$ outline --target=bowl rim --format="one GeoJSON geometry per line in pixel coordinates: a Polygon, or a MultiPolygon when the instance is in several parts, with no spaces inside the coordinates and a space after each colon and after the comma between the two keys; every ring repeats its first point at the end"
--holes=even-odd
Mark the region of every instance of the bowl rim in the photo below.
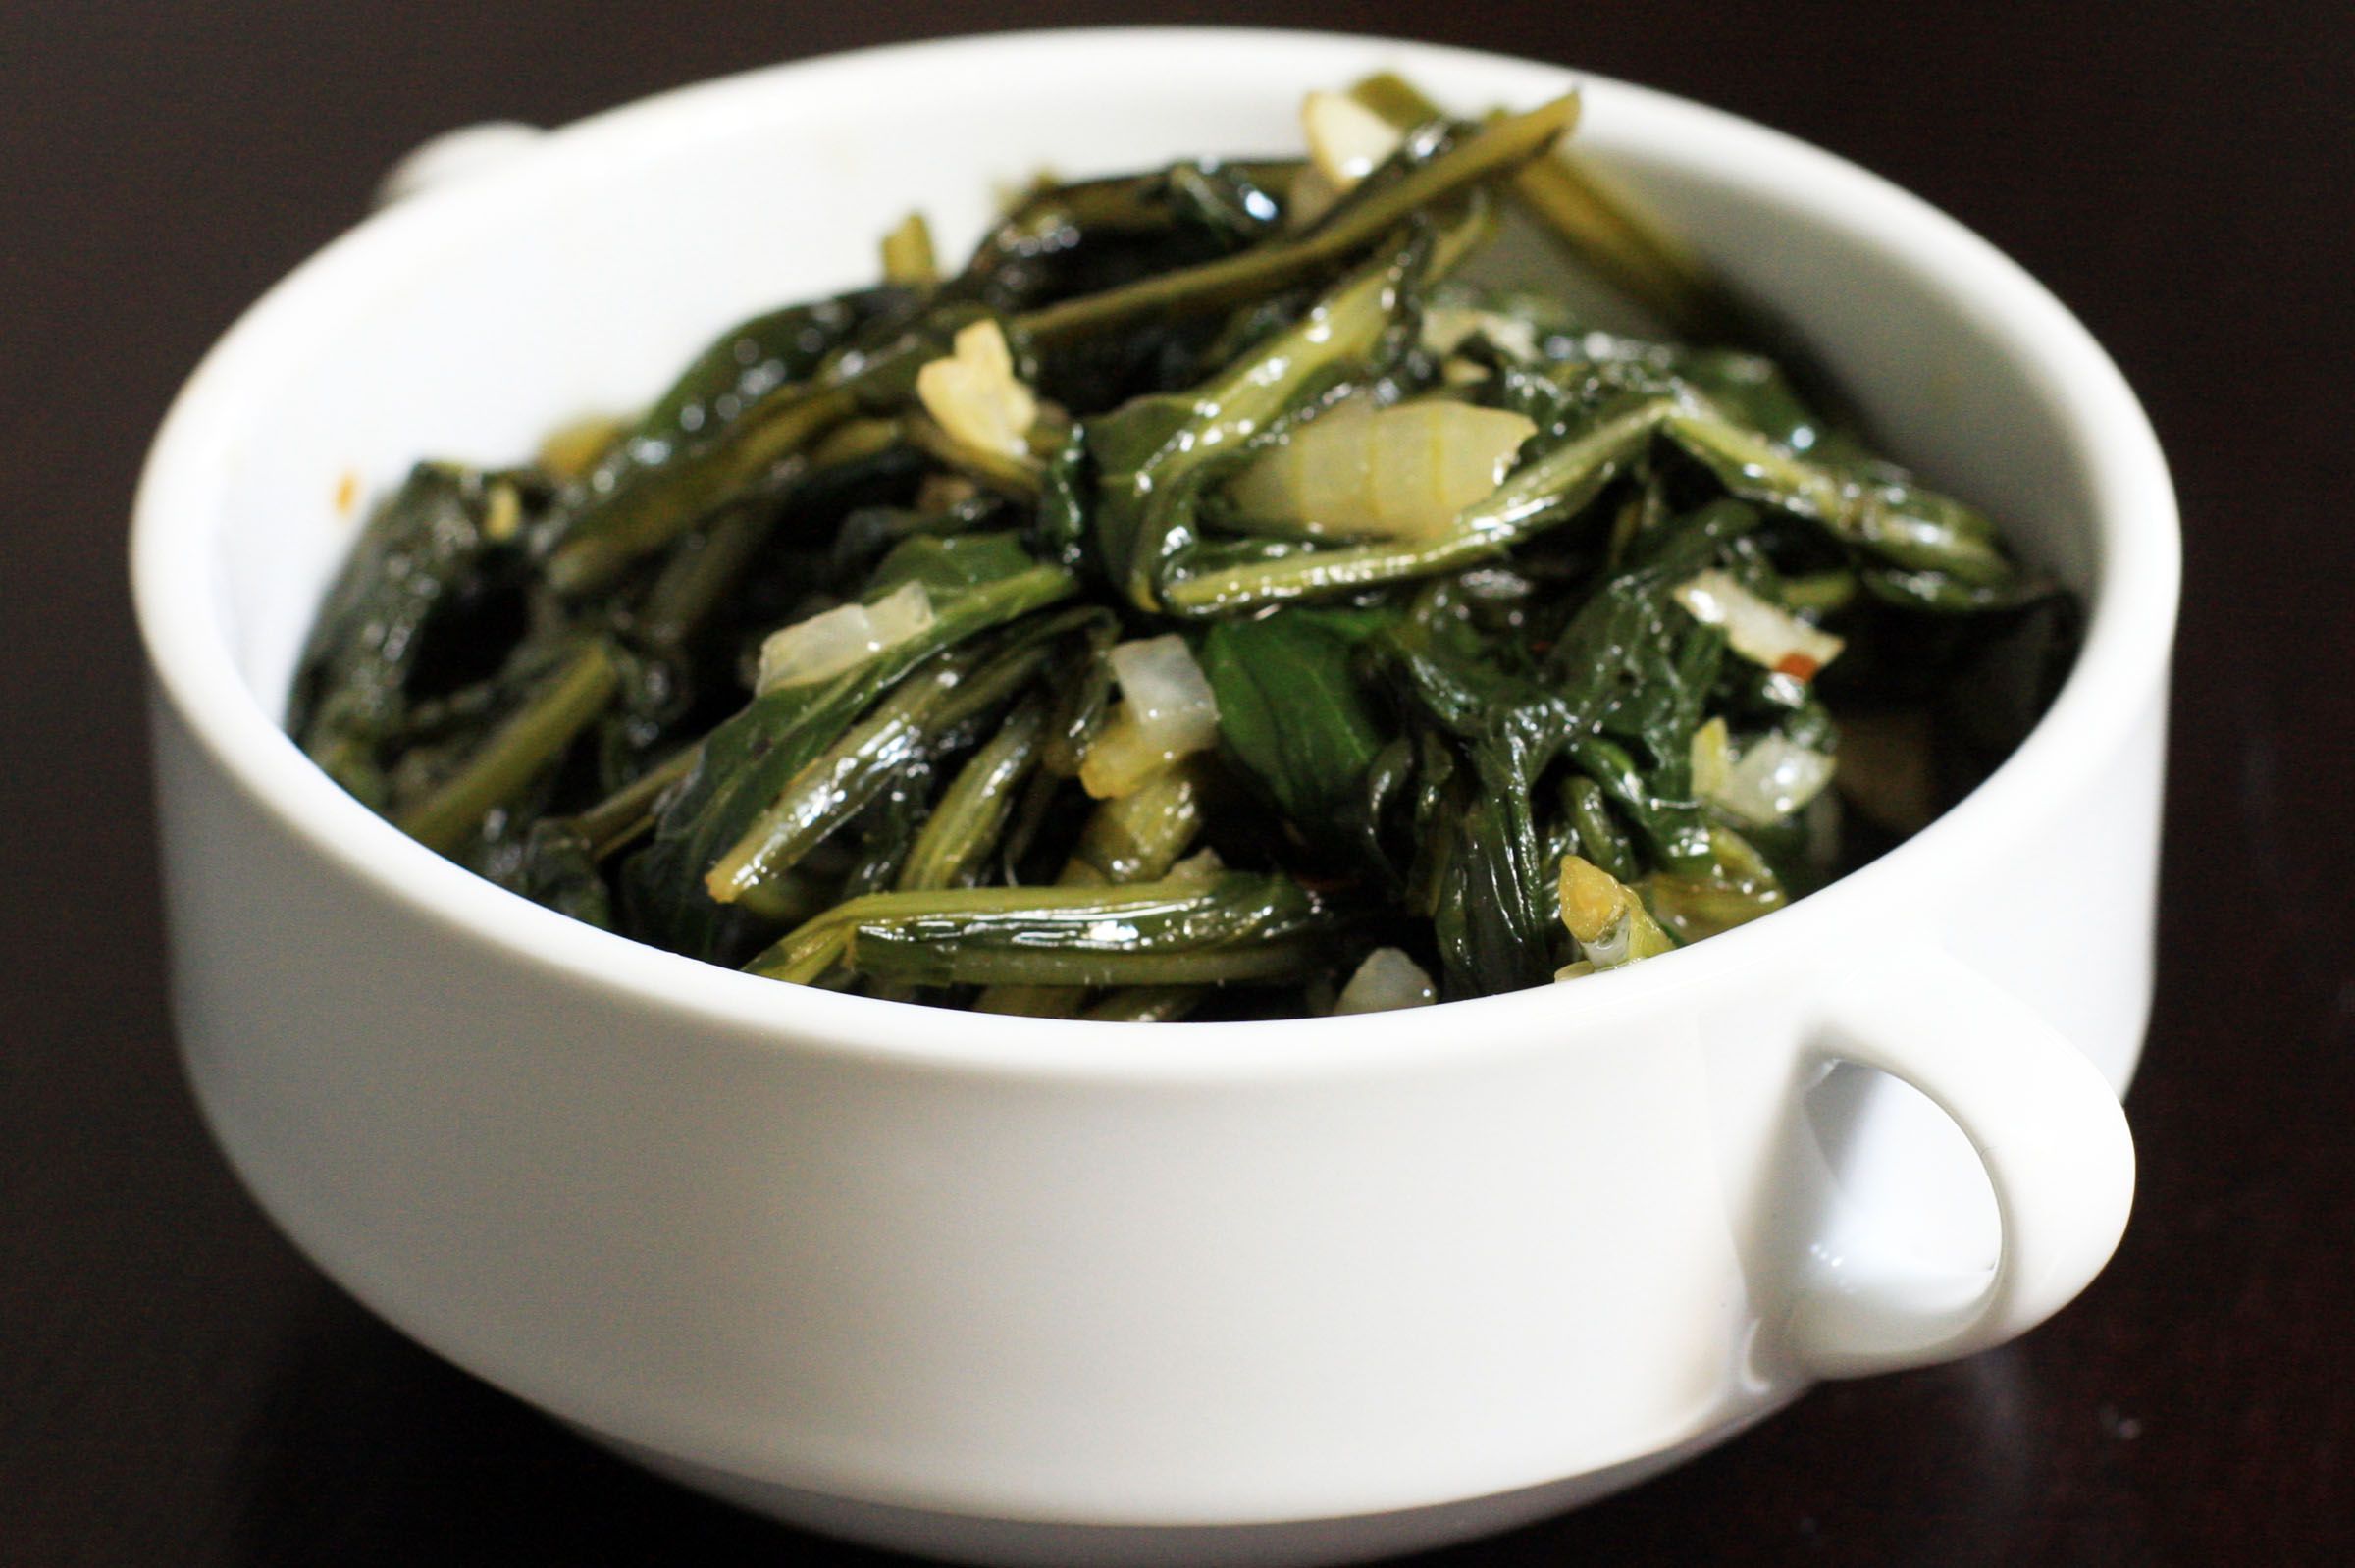
{"type": "Polygon", "coordinates": [[[2015,261],[1930,204],[1837,155],[1718,108],[1556,64],[1379,36],[1282,29],[1178,26],[1042,29],[920,40],[790,61],[661,92],[556,129],[507,164],[378,213],[312,255],[251,305],[204,357],[164,419],[137,487],[131,543],[133,599],[155,689],[198,746],[252,804],[375,894],[479,940],[514,962],[674,1016],[756,1050],[831,1051],[954,1071],[1112,1078],[1286,1076],[1419,1066],[1475,1052],[1601,1040],[1622,1018],[1795,961],[1820,969],[1834,924],[1869,908],[1891,916],[1968,865],[1973,842],[2003,839],[2119,749],[2167,671],[2179,593],[2180,540],[2173,489],[2153,428],[2116,365],[2077,319],[2015,261]],[[319,323],[365,303],[370,287],[497,210],[507,195],[625,143],[639,152],[667,136],[692,141],[741,117],[767,118],[785,98],[823,79],[1064,62],[1108,51],[1150,51],[1160,72],[1239,59],[1312,82],[1341,55],[1376,53],[1411,68],[1520,76],[1536,90],[1578,85],[1604,114],[1613,140],[1763,187],[1962,296],[2012,356],[2043,380],[2087,476],[2096,563],[2085,644],[2058,699],[2021,747],[1970,795],[1889,854],[1766,918],[1642,965],[1588,977],[1567,1011],[1553,986],[1441,1004],[1446,1011],[1201,1023],[1175,1030],[965,1013],[777,984],[591,927],[510,893],[419,846],[336,785],[301,753],[239,674],[217,597],[185,590],[211,580],[218,499],[246,401],[319,323]]]}

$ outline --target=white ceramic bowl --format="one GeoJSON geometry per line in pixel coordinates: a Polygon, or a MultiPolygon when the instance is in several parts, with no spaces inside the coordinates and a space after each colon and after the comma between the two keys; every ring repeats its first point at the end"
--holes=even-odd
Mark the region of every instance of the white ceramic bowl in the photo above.
{"type": "Polygon", "coordinates": [[[247,1185],[304,1251],[388,1319],[457,1363],[694,1485],[831,1530],[978,1559],[1280,1562],[1363,1556],[1509,1524],[1624,1486],[1779,1407],[1814,1380],[1962,1356],[2021,1332],[2068,1300],[2109,1256],[2128,1207],[2132,1154],[2118,1108],[2147,1012],[2163,705],[2178,565],[2172,490],[2151,430],[2112,364],[2067,312],[2009,261],[1922,203],[1825,153],[1695,104],[1543,65],[1422,46],[1314,35],[1171,31],[1015,35],[852,54],[700,86],[600,117],[371,220],[285,281],[230,333],[187,387],[157,443],[136,508],[135,596],[150,649],[178,1025],[202,1110],[247,1185]],[[377,487],[422,452],[498,461],[580,408],[629,405],[728,319],[869,275],[872,238],[915,205],[952,241],[978,231],[993,182],[1292,145],[1298,93],[1389,66],[1468,109],[1587,89],[1582,143],[1811,339],[1901,455],[2014,522],[2029,552],[2089,595],[2090,641],[2052,715],[1992,780],[1911,844],[1789,911],[1692,950],[1567,986],[1365,1019],[1144,1028],[954,1015],[772,984],[630,943],[522,902],[411,844],[317,773],[277,727],[298,638],[354,524],[331,502],[347,471],[377,487]]]}

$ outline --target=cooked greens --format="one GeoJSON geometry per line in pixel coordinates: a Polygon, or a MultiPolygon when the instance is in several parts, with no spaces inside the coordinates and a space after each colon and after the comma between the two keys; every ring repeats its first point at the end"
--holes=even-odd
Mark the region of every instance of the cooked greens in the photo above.
{"type": "Polygon", "coordinates": [[[1759,332],[1690,252],[1553,145],[1577,119],[1575,97],[1479,123],[1451,119],[1392,77],[1309,98],[1307,158],[1187,162],[1131,176],[1036,185],[947,274],[920,216],[883,236],[881,285],[762,314],[723,335],[637,418],[577,422],[512,471],[424,462],[379,505],[324,603],[298,664],[288,727],[329,775],[422,843],[550,909],[693,957],[798,983],[987,1011],[1136,1021],[1365,1011],[1513,990],[1641,961],[1765,915],[1910,831],[2017,744],[2074,651],[2075,601],[2018,563],[1987,517],[1882,460],[1817,405],[1822,374],[1759,332]],[[1675,337],[1643,338],[1482,271],[1503,228],[1535,232],[1675,337]]]}

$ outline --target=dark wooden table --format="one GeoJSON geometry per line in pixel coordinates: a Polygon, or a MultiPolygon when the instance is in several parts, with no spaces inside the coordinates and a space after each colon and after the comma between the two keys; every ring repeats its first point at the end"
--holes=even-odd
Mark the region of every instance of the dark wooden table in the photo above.
{"type": "MultiPolygon", "coordinates": [[[[2115,1265],[2076,1306],[2023,1343],[1945,1369],[1824,1388],[1754,1435],[1629,1495],[1437,1562],[2334,1563],[2355,1560],[2355,860],[2347,802],[2355,712],[2346,600],[2355,581],[2355,11],[2343,5],[1950,8],[1850,3],[1430,6],[1329,0],[1324,4],[1169,5],[1157,19],[1280,22],[1424,35],[1569,62],[1722,104],[1843,152],[1929,197],[2019,258],[2086,318],[2150,404],[2177,469],[2189,530],[2156,1021],[2130,1108],[2144,1166],[2135,1223],[2115,1265]]],[[[1141,5],[581,6],[534,0],[439,7],[9,0],[0,30],[0,1564],[766,1564],[789,1552],[869,1563],[644,1478],[405,1341],[353,1304],[280,1239],[233,1182],[194,1120],[168,1039],[136,647],[122,577],[122,525],[140,451],[177,382],[250,297],[356,216],[379,171],[430,132],[487,116],[551,123],[694,78],[857,44],[995,26],[1147,19],[1141,5]]]]}

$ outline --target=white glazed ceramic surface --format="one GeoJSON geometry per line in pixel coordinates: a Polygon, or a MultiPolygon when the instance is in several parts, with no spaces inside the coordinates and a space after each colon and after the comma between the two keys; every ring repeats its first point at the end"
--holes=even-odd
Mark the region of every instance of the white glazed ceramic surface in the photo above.
{"type": "Polygon", "coordinates": [[[2132,1156],[2112,1091],[2130,1075],[2147,1014],[2162,712],[2176,573],[2173,498],[2151,432],[2114,368],[2063,308],[1982,241],[1869,175],[1767,131],[1675,99],[1532,63],[1364,39],[1205,32],[1025,34],[838,57],[690,89],[583,124],[370,221],[273,291],[205,362],[163,431],[139,498],[133,572],[151,652],[178,1024],[201,1107],[244,1180],[300,1246],[393,1324],[503,1387],[695,1484],[829,1529],[989,1559],[1280,1562],[1360,1556],[1507,1524],[1636,1480],[1786,1402],[1813,1380],[1959,1356],[2023,1331],[2069,1299],[2109,1256],[2127,1209],[2132,1156]],[[2090,595],[2090,644],[2054,715],[1998,776],[1920,838],[1826,892],[1700,948],[1559,988],[1353,1019],[1142,1028],[952,1015],[776,985],[634,945],[528,905],[414,847],[314,771],[275,725],[300,634],[355,525],[331,500],[347,471],[377,491],[420,453],[504,461],[569,413],[631,404],[732,317],[870,276],[873,238],[914,205],[954,244],[979,230],[993,183],[1293,145],[1298,93],[1392,66],[1467,109],[1587,88],[1580,141],[1818,345],[1899,454],[2015,524],[2029,552],[2090,595]]]}

